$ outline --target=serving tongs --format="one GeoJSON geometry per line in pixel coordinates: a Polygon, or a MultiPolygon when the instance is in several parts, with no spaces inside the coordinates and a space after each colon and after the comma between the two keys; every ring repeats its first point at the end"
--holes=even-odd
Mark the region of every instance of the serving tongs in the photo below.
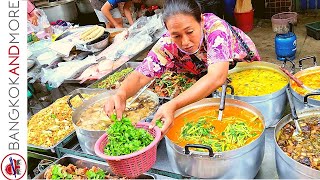
{"type": "Polygon", "coordinates": [[[294,105],[292,96],[291,92],[289,88],[286,88],[286,91],[289,102],[290,107],[291,111],[291,115],[296,127],[294,131],[293,136],[297,136],[298,135],[302,132],[298,120],[299,119],[297,115],[295,105],[294,105]]]}
{"type": "Polygon", "coordinates": [[[155,79],[154,79],[150,82],[139,91],[133,98],[133,99],[126,104],[126,107],[130,107],[131,104],[136,101],[139,96],[155,81],[155,79]]]}
{"type": "Polygon", "coordinates": [[[221,96],[220,101],[219,109],[218,120],[221,121],[223,116],[223,111],[225,108],[226,91],[227,87],[228,81],[226,81],[222,86],[221,96]]]}
{"type": "MultiPolygon", "coordinates": [[[[295,66],[295,65],[290,59],[286,58],[285,59],[284,64],[280,68],[285,74],[289,76],[289,78],[293,80],[298,86],[310,92],[320,92],[320,89],[314,89],[307,86],[303,84],[303,82],[301,81],[291,73],[292,72],[294,72],[295,66]],[[285,64],[288,60],[291,64],[292,62],[292,68],[291,72],[290,72],[286,69],[285,68],[285,64]]],[[[302,66],[301,64],[300,66],[302,66]]],[[[300,61],[299,62],[300,64],[300,61]]]]}

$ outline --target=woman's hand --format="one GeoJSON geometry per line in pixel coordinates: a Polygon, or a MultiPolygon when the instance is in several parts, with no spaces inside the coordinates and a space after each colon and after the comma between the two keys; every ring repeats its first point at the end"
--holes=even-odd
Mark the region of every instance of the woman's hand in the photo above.
{"type": "Polygon", "coordinates": [[[106,103],[104,107],[105,112],[108,117],[111,117],[112,114],[116,113],[117,117],[117,119],[121,119],[126,106],[126,95],[123,93],[117,93],[109,98],[106,103]]]}
{"type": "Polygon", "coordinates": [[[173,125],[174,113],[176,109],[176,105],[172,102],[171,101],[166,103],[161,106],[160,107],[154,116],[154,117],[149,128],[153,128],[155,126],[156,122],[156,120],[160,119],[163,123],[163,125],[161,129],[163,135],[165,135],[172,126],[173,125]]]}
{"type": "Polygon", "coordinates": [[[38,17],[37,16],[33,16],[29,18],[29,20],[31,23],[32,24],[35,26],[38,26],[38,17]]]}

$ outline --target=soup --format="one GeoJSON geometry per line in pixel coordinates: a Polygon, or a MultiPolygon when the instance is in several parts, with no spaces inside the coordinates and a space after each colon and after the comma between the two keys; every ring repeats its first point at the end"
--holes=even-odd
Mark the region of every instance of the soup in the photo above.
{"type": "Polygon", "coordinates": [[[250,143],[259,137],[262,133],[264,129],[264,126],[261,118],[244,109],[234,106],[226,106],[224,112],[222,121],[217,121],[218,113],[218,106],[209,106],[205,107],[190,110],[176,117],[174,121],[174,125],[167,134],[168,138],[176,144],[184,148],[186,144],[201,144],[211,146],[214,152],[221,152],[236,149],[250,143]]]}
{"type": "MultiPolygon", "coordinates": [[[[105,99],[98,102],[97,102],[84,111],[80,116],[80,118],[76,125],[84,129],[91,130],[106,130],[111,124],[113,122],[109,119],[104,111],[104,106],[105,104],[107,99],[105,99]]],[[[127,106],[124,112],[124,116],[130,118],[133,123],[135,123],[149,116],[155,109],[157,105],[157,104],[151,97],[146,94],[143,94],[138,97],[136,101],[132,103],[128,108],[127,106]]],[[[128,102],[133,98],[130,98],[126,101],[128,102]]]]}
{"type": "MultiPolygon", "coordinates": [[[[299,77],[299,80],[301,80],[305,86],[315,89],[320,89],[320,72],[315,72],[299,77]]],[[[292,88],[298,93],[303,96],[311,92],[309,92],[303,88],[298,86],[294,81],[292,84],[292,88]]],[[[320,95],[316,95],[318,96],[311,96],[309,97],[317,100],[320,100],[320,95]]]]}
{"type": "Polygon", "coordinates": [[[300,163],[315,169],[320,170],[320,130],[320,116],[314,116],[306,118],[299,119],[299,123],[302,130],[300,134],[294,137],[292,136],[295,129],[294,121],[292,121],[287,124],[281,129],[277,135],[277,142],[280,148],[290,157],[300,163]]]}
{"type": "MultiPolygon", "coordinates": [[[[278,72],[266,69],[249,69],[227,75],[232,82],[228,84],[233,86],[235,91],[235,95],[240,96],[260,96],[270,94],[280,90],[285,87],[288,83],[288,79],[284,76],[278,72]]],[[[230,89],[228,89],[227,93],[230,94],[230,89]]]]}

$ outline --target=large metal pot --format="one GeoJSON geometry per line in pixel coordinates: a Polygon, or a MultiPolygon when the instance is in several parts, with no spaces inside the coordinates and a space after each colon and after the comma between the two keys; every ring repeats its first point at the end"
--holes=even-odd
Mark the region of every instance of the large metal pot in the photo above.
{"type": "Polygon", "coordinates": [[[76,0],[76,4],[78,8],[80,13],[85,14],[87,14],[94,13],[94,9],[93,9],[91,4],[89,0],[76,0]]]}
{"type": "MultiPolygon", "coordinates": [[[[276,139],[277,135],[283,126],[284,127],[288,122],[292,121],[291,114],[289,114],[281,119],[275,128],[274,132],[275,151],[276,161],[277,171],[280,179],[309,179],[311,178],[318,179],[320,178],[320,171],[317,170],[304,165],[296,161],[287,155],[279,146],[276,139]]],[[[311,116],[318,115],[320,116],[320,108],[311,108],[309,109],[305,109],[301,111],[297,112],[297,114],[299,118],[303,118],[311,116]]]]}
{"type": "MultiPolygon", "coordinates": [[[[249,144],[234,150],[222,152],[209,152],[200,152],[192,151],[188,154],[188,147],[182,147],[175,144],[166,136],[166,145],[169,161],[174,172],[180,174],[187,176],[191,176],[199,178],[217,178],[226,179],[230,178],[245,179],[251,179],[255,177],[259,170],[264,156],[265,142],[265,129],[257,140],[255,140],[249,144]]],[[[220,98],[207,98],[191,104],[176,111],[174,116],[176,117],[185,112],[195,108],[217,105],[218,106],[220,102],[220,98]]],[[[254,107],[242,101],[230,99],[226,99],[226,106],[236,106],[244,109],[258,116],[263,120],[263,115],[254,107]]]]}
{"type": "MultiPolygon", "coordinates": [[[[273,93],[267,95],[259,96],[247,96],[227,95],[228,98],[232,98],[247,102],[248,103],[259,109],[264,117],[265,121],[266,128],[267,128],[275,124],[280,120],[283,115],[286,106],[287,98],[285,90],[287,86],[287,85],[281,89],[273,93]]],[[[278,65],[266,62],[259,61],[255,61],[257,62],[247,63],[244,62],[238,63],[236,67],[229,71],[229,74],[239,72],[248,69],[267,69],[275,71],[281,74],[288,79],[288,83],[289,85],[289,80],[285,73],[284,73],[280,70],[278,65]]]]}
{"type": "MultiPolygon", "coordinates": [[[[99,101],[104,101],[108,98],[116,93],[116,90],[109,90],[96,96],[83,103],[82,105],[75,109],[73,108],[71,103],[69,103],[73,97],[78,96],[76,95],[82,96],[78,94],[75,94],[70,97],[68,101],[69,106],[74,110],[72,118],[72,121],[75,128],[77,137],[82,150],[86,153],[91,154],[95,154],[94,148],[96,141],[107,131],[97,130],[87,130],[77,126],[77,123],[80,119],[81,114],[87,109],[96,103],[101,102],[99,101]]],[[[156,103],[157,104],[159,104],[159,100],[158,96],[154,93],[148,90],[147,89],[144,93],[149,95],[156,103]]],[[[150,115],[154,113],[155,112],[150,112],[150,115]]],[[[142,121],[145,120],[144,118],[142,121]]]]}
{"type": "MultiPolygon", "coordinates": [[[[293,95],[293,98],[294,104],[297,110],[301,110],[305,108],[315,107],[319,107],[320,105],[320,100],[318,100],[310,98],[308,97],[317,96],[315,95],[319,96],[320,94],[320,92],[314,93],[310,93],[306,95],[302,95],[295,91],[292,87],[292,84],[295,82],[292,80],[290,80],[290,88],[293,95]]],[[[293,75],[295,76],[295,77],[299,79],[299,78],[308,74],[316,72],[320,73],[320,66],[317,66],[316,59],[316,57],[314,56],[308,56],[310,57],[306,57],[299,60],[299,63],[300,71],[293,75]],[[308,69],[303,69],[303,65],[302,62],[308,59],[313,59],[314,67],[306,68],[308,69]]]]}
{"type": "Polygon", "coordinates": [[[39,8],[43,10],[48,18],[49,22],[54,22],[58,20],[62,20],[71,22],[75,22],[78,18],[78,13],[76,4],[74,0],[63,0],[59,1],[52,2],[39,6],[39,8]]]}

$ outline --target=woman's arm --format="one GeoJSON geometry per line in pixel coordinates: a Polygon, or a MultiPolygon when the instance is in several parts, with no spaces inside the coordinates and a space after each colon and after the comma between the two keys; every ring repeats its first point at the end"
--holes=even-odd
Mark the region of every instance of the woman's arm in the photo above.
{"type": "Polygon", "coordinates": [[[102,6],[101,10],[102,12],[110,22],[111,23],[113,24],[115,28],[122,28],[122,25],[119,25],[115,19],[113,17],[110,11],[112,10],[112,6],[108,1],[102,6]]]}
{"type": "Polygon", "coordinates": [[[124,12],[124,13],[127,18],[130,25],[134,24],[133,23],[133,20],[132,15],[130,9],[132,5],[132,2],[131,1],[127,1],[127,3],[126,1],[123,8],[124,12]]]}

